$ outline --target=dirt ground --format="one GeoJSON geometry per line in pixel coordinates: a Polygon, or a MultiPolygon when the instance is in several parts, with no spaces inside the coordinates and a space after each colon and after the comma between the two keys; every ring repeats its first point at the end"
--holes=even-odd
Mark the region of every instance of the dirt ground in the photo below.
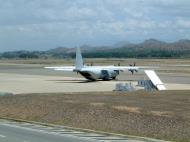
{"type": "Polygon", "coordinates": [[[81,128],[85,128],[110,132],[134,135],[143,136],[162,139],[166,140],[177,141],[190,142],[190,91],[175,91],[153,92],[149,93],[140,91],[139,92],[127,93],[110,92],[100,93],[77,93],[55,94],[27,94],[11,96],[0,96],[0,116],[4,116],[14,118],[44,122],[59,124],[81,128]]]}

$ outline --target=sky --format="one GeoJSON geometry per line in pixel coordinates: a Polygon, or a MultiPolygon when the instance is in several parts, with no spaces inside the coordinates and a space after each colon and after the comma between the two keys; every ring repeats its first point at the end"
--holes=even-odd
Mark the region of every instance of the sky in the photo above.
{"type": "Polygon", "coordinates": [[[141,42],[146,39],[153,38],[160,40],[171,42],[181,39],[190,39],[190,0],[0,0],[0,52],[4,51],[23,50],[45,50],[61,46],[72,47],[79,46],[86,44],[95,46],[104,45],[112,45],[120,41],[137,42],[141,42]]]}

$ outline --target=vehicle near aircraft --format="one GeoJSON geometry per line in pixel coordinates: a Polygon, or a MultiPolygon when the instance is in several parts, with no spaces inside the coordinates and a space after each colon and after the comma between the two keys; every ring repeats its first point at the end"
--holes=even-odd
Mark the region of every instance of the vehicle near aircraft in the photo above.
{"type": "Polygon", "coordinates": [[[133,75],[135,73],[133,72],[138,72],[139,68],[140,67],[136,67],[134,63],[134,65],[126,66],[116,66],[112,65],[108,66],[88,66],[84,64],[80,48],[78,47],[77,46],[76,53],[76,57],[75,66],[71,66],[49,67],[44,67],[47,69],[53,69],[57,71],[66,71],[75,72],[80,74],[87,79],[91,81],[102,80],[112,80],[116,79],[120,72],[130,71],[133,75]]]}

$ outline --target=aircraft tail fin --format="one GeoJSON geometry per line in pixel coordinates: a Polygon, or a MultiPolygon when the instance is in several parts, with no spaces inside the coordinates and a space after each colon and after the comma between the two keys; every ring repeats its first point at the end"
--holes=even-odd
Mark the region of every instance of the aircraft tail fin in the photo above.
{"type": "Polygon", "coordinates": [[[79,70],[83,68],[83,61],[81,52],[80,47],[77,47],[76,50],[76,57],[75,66],[76,70],[79,70]]]}

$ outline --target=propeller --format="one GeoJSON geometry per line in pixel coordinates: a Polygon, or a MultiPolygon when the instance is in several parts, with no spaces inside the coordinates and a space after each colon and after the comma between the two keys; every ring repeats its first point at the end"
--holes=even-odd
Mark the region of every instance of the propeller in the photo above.
{"type": "Polygon", "coordinates": [[[129,66],[136,66],[136,65],[135,61],[133,64],[129,64],[129,66]]]}
{"type": "Polygon", "coordinates": [[[130,71],[132,74],[133,76],[134,72],[139,72],[135,69],[131,69],[130,71]]]}
{"type": "MultiPolygon", "coordinates": [[[[138,70],[134,69],[129,69],[129,70],[132,74],[133,76],[134,72],[138,72],[138,70]]],[[[136,65],[135,61],[133,64],[129,64],[129,66],[133,67],[137,66],[136,65]]]]}

